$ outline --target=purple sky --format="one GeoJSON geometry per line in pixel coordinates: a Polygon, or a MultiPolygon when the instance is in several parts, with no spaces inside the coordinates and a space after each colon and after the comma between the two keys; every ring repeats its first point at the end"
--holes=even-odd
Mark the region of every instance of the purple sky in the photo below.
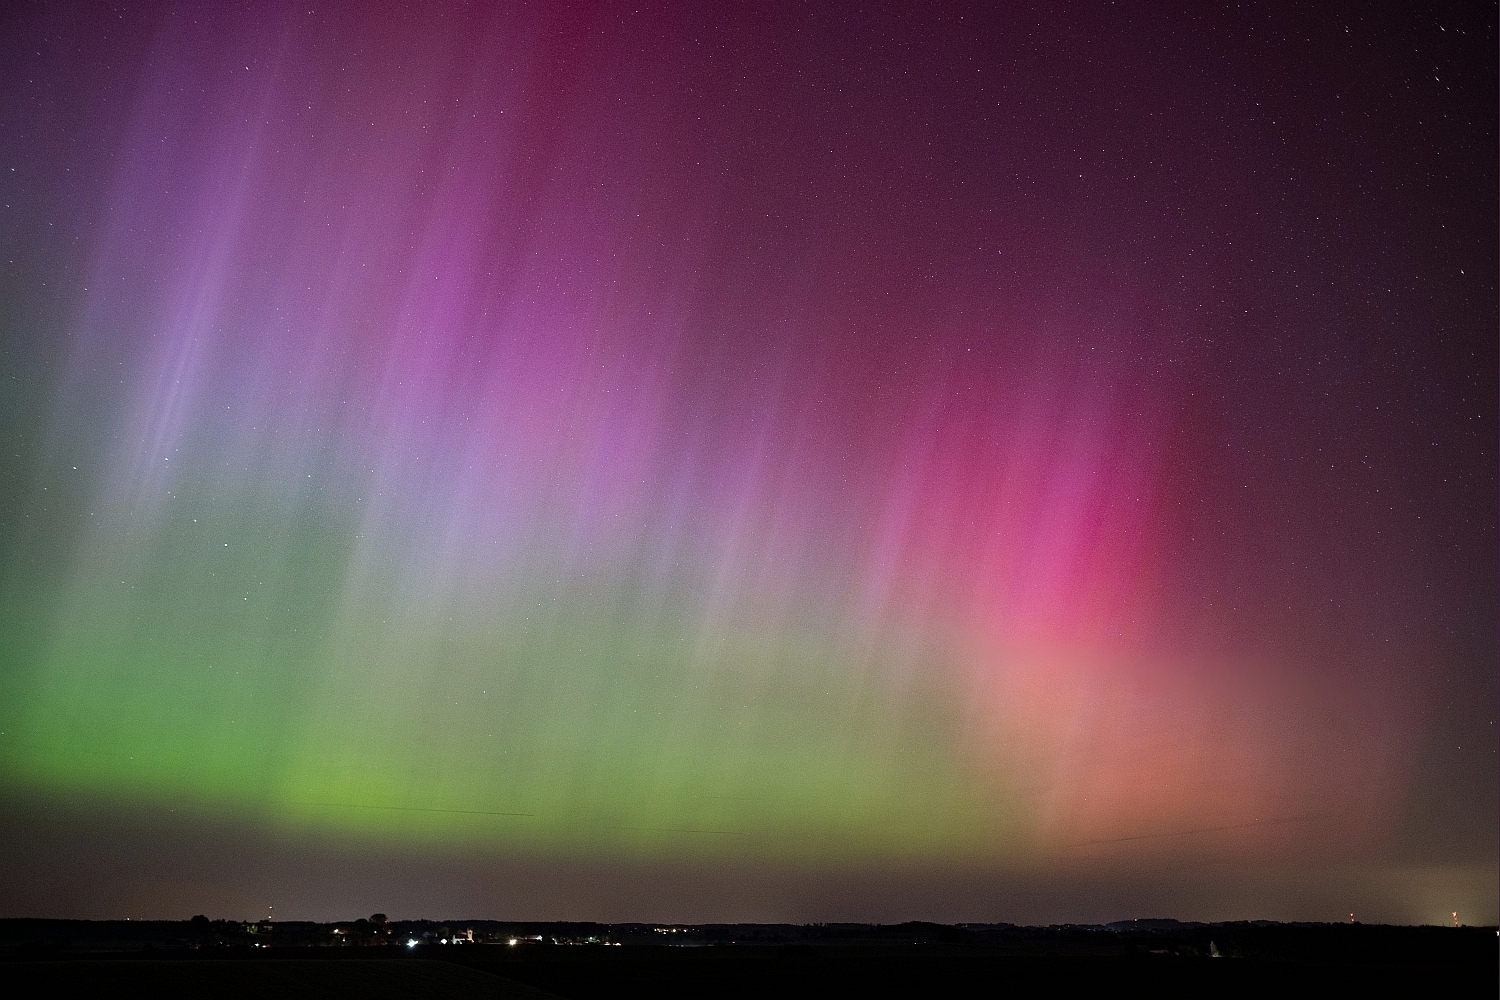
{"type": "Polygon", "coordinates": [[[1292,9],[1198,13],[1071,5],[1055,13],[972,7],[156,4],[24,5],[0,26],[0,916],[357,915],[545,918],[1075,920],[1157,915],[1209,918],[1497,919],[1495,12],[1310,17],[1292,9]]]}

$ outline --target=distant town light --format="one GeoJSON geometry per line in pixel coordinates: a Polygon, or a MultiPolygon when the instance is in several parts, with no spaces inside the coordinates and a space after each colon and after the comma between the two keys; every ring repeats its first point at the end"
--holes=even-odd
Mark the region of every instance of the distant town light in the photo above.
{"type": "Polygon", "coordinates": [[[406,942],[407,948],[415,948],[419,942],[415,938],[411,938],[406,942]]]}

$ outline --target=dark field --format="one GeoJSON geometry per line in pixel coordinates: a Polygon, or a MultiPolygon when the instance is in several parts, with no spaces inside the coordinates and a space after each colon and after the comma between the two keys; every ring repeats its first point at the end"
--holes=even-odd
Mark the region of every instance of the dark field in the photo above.
{"type": "Polygon", "coordinates": [[[608,956],[577,954],[514,961],[470,953],[453,959],[278,956],[260,958],[92,959],[8,962],[0,966],[0,980],[14,996],[190,997],[346,997],[373,1000],[402,997],[501,998],[537,1000],[552,996],[583,1000],[595,998],[908,997],[1204,996],[1225,997],[1316,996],[1494,997],[1497,989],[1496,968],[1472,966],[1254,962],[1156,956],[1005,957],[955,954],[902,955],[862,949],[812,950],[775,948],[748,950],[715,949],[704,955],[675,950],[646,955],[636,948],[608,956]]]}
{"type": "Polygon", "coordinates": [[[464,924],[483,944],[403,946],[404,940],[435,940],[449,925],[393,921],[381,942],[348,946],[309,945],[308,939],[339,940],[364,930],[353,925],[279,924],[272,930],[215,922],[270,941],[247,944],[199,924],[0,921],[0,986],[17,996],[206,997],[222,1000],[238,997],[426,997],[596,1000],[600,998],[1208,996],[1219,997],[1375,996],[1494,997],[1500,989],[1495,929],[1261,924],[1192,925],[1162,922],[1096,927],[793,927],[748,926],[662,930],[639,926],[464,924]],[[543,943],[506,944],[509,935],[541,937],[543,943]],[[592,938],[621,944],[553,944],[592,938]]]}
{"type": "Polygon", "coordinates": [[[417,959],[407,961],[353,960],[326,961],[275,957],[263,959],[98,959],[8,963],[0,967],[0,981],[23,996],[174,997],[234,998],[265,997],[295,998],[356,997],[379,1000],[413,997],[449,997],[461,1000],[543,1000],[550,995],[507,979],[451,963],[417,959]]]}

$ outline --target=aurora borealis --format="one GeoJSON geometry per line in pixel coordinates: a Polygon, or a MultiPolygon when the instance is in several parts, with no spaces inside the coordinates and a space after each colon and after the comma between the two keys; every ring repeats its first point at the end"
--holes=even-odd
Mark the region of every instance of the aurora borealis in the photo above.
{"type": "Polygon", "coordinates": [[[1320,21],[1262,11],[1197,18],[1074,7],[1053,16],[960,7],[879,13],[788,7],[250,4],[95,7],[38,4],[2,22],[0,373],[0,789],[6,800],[0,910],[111,916],[263,908],[316,917],[463,901],[476,915],[636,919],[1069,919],[1150,915],[1340,919],[1356,905],[1387,920],[1496,919],[1496,220],[1494,12],[1320,21]],[[103,890],[48,890],[75,863],[103,890]],[[415,865],[430,873],[420,892],[389,872],[415,865]],[[96,860],[59,859],[85,842],[96,860]]]}

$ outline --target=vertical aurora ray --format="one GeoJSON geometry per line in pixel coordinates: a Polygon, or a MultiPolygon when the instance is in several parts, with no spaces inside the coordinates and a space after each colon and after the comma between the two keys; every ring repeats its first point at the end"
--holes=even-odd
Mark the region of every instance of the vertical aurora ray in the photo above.
{"type": "MultiPolygon", "coordinates": [[[[78,161],[109,181],[89,206],[57,366],[2,585],[14,657],[4,672],[2,782],[34,793],[205,805],[278,828],[397,844],[570,858],[727,859],[816,864],[1149,865],[1166,850],[1209,859],[1327,855],[1386,837],[1410,785],[1424,710],[1403,657],[1426,655],[1423,638],[1370,639],[1392,587],[1335,621],[1325,596],[1366,571],[1361,555],[1299,592],[1290,573],[1268,590],[1248,566],[1295,563],[1257,530],[1279,530],[1229,461],[1203,390],[1216,376],[1185,312],[1158,302],[1148,278],[1090,256],[1084,208],[1046,217],[986,164],[970,210],[939,197],[921,146],[882,132],[875,93],[847,116],[872,123],[836,171],[816,150],[842,143],[816,100],[784,138],[759,110],[781,83],[762,80],[744,94],[709,56],[669,57],[694,31],[664,22],[611,35],[619,11],[443,16],[252,14],[253,6],[209,24],[165,14],[133,81],[106,151],[78,161]]],[[[1315,503],[1287,517],[1318,531],[1320,490],[1290,478],[1284,492],[1315,503]]]]}

